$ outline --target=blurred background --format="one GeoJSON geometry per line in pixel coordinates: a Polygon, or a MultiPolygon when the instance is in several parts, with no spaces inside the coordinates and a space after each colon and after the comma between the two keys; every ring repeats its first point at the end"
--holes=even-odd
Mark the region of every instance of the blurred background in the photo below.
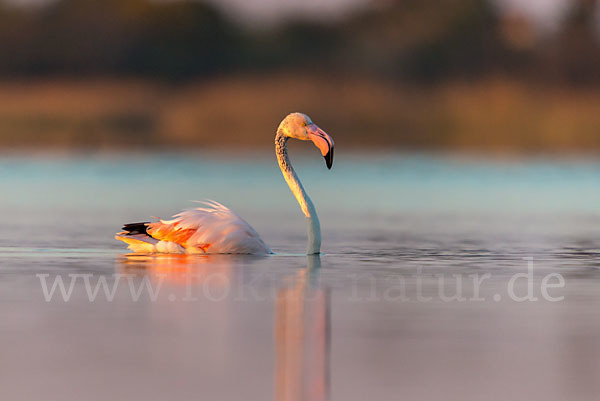
{"type": "Polygon", "coordinates": [[[288,111],[304,111],[335,137],[337,147],[501,153],[594,153],[600,150],[600,2],[593,0],[309,0],[211,0],[197,1],[139,0],[0,0],[0,148],[5,149],[102,149],[246,147],[270,149],[277,124],[288,111]]]}

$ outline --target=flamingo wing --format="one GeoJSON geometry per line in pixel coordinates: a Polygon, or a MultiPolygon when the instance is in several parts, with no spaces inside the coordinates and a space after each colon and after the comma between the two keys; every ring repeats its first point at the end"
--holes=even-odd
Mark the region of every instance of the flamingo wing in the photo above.
{"type": "Polygon", "coordinates": [[[215,201],[203,201],[201,207],[189,209],[177,214],[170,220],[161,220],[151,223],[138,223],[124,226],[125,231],[117,234],[115,238],[127,243],[134,252],[191,253],[260,254],[272,253],[271,251],[252,227],[243,219],[229,208],[215,201]]]}

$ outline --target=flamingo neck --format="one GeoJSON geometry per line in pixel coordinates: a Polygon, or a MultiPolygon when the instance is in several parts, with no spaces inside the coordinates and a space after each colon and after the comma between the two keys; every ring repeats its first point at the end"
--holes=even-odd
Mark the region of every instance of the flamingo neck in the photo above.
{"type": "Polygon", "coordinates": [[[292,166],[287,153],[287,141],[288,137],[280,130],[278,130],[275,140],[277,160],[283,175],[290,189],[298,202],[303,213],[307,219],[307,223],[308,243],[307,254],[320,254],[321,238],[320,225],[316,210],[309,196],[302,185],[292,166]]]}

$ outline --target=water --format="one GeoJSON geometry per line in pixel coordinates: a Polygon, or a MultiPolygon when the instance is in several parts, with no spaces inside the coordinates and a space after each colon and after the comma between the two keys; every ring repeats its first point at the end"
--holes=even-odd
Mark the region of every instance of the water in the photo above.
{"type": "Polygon", "coordinates": [[[305,257],[305,223],[271,155],[140,155],[134,156],[4,157],[0,159],[2,229],[0,235],[0,385],[4,400],[126,399],[163,400],[412,400],[599,399],[600,375],[600,163],[574,160],[491,161],[428,156],[371,154],[346,156],[340,149],[333,170],[327,171],[319,155],[294,158],[299,174],[317,206],[323,230],[323,256],[305,257]],[[243,215],[277,254],[265,257],[219,256],[139,256],[127,254],[122,244],[112,238],[122,223],[144,220],[153,215],[167,217],[190,204],[188,199],[216,199],[243,215]],[[57,277],[72,291],[65,302],[58,286],[47,302],[46,297],[57,277]],[[87,292],[101,285],[93,302],[87,292]],[[114,295],[103,292],[103,281],[114,295]]]}

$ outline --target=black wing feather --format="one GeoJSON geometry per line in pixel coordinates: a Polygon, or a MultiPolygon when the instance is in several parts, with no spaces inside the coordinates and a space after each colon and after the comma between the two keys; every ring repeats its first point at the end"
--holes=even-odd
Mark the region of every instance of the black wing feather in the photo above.
{"type": "Polygon", "coordinates": [[[138,223],[133,223],[125,224],[121,229],[127,232],[125,235],[131,235],[144,234],[150,237],[150,236],[147,231],[148,225],[151,222],[142,222],[138,223]]]}

